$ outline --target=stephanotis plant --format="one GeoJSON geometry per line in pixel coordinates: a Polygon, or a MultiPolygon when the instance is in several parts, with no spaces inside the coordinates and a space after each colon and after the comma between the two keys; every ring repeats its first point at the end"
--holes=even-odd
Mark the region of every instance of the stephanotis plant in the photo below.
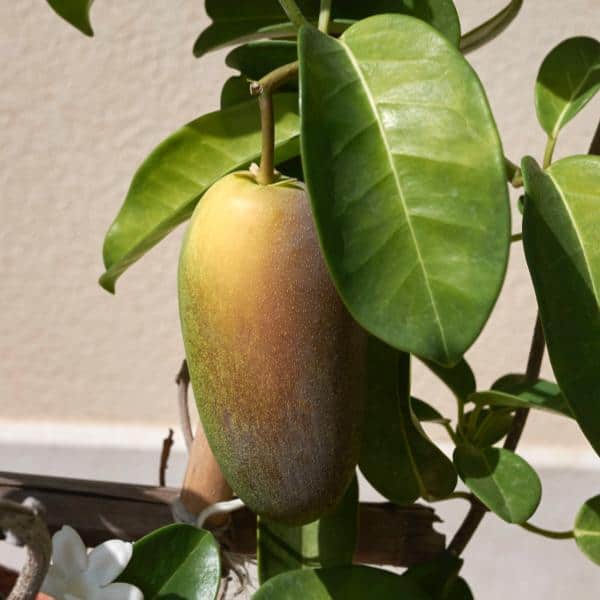
{"type": "MultiPolygon", "coordinates": [[[[573,37],[550,49],[532,85],[538,122],[547,135],[547,144],[517,162],[506,157],[482,83],[465,56],[502,32],[518,14],[522,1],[515,0],[474,30],[462,34],[453,0],[205,0],[211,23],[193,45],[196,57],[231,44],[225,63],[239,72],[223,86],[220,109],[181,127],[154,149],[135,174],[122,207],[105,237],[103,287],[114,294],[117,280],[176,227],[191,218],[179,263],[179,294],[183,333],[193,387],[208,441],[232,489],[258,514],[258,599],[466,599],[474,597],[460,574],[463,552],[486,513],[546,538],[574,540],[586,556],[600,565],[600,495],[585,502],[570,531],[550,531],[531,522],[542,496],[539,475],[516,451],[529,411],[544,410],[577,422],[594,451],[600,450],[600,134],[590,131],[591,149],[554,162],[554,149],[564,128],[600,89],[600,42],[588,37],[573,37]],[[464,498],[469,506],[466,518],[440,557],[399,574],[352,563],[357,536],[356,466],[375,489],[396,505],[464,498]],[[504,374],[501,363],[492,389],[480,389],[464,356],[486,324],[503,285],[511,243],[523,245],[539,308],[524,372],[504,374]],[[453,420],[411,394],[411,362],[421,360],[454,392],[458,412],[453,420]],[[427,436],[423,423],[442,425],[455,447],[451,459],[427,436]],[[540,365],[547,348],[556,381],[540,380],[540,365]],[[508,186],[523,191],[511,210],[508,186]],[[521,228],[511,236],[511,211],[521,228]],[[468,491],[455,491],[459,478],[468,491]]],[[[101,575],[96,567],[107,551],[96,550],[85,559],[82,549],[58,562],[47,580],[50,589],[105,598],[116,588],[133,597],[215,598],[220,576],[218,544],[209,532],[175,524],[135,543],[131,562],[112,584],[127,555],[124,546],[101,575]]],[[[47,0],[58,14],[91,37],[90,0],[47,0]]]]}

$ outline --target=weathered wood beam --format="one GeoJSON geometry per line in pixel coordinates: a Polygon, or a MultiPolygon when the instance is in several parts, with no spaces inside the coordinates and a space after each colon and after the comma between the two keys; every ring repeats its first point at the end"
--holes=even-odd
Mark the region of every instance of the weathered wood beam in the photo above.
{"type": "MultiPolygon", "coordinates": [[[[88,546],[94,546],[110,538],[135,540],[155,529],[172,522],[170,504],[179,492],[175,488],[158,487],[0,472],[0,498],[19,502],[31,495],[43,504],[46,510],[46,522],[51,533],[57,530],[64,524],[68,524],[78,531],[88,546]]],[[[444,549],[445,537],[432,527],[439,520],[433,510],[423,505],[398,506],[387,503],[361,503],[359,515],[359,536],[355,560],[362,563],[407,566],[428,560],[444,549]]],[[[256,517],[250,510],[242,509],[233,513],[231,523],[221,540],[230,551],[251,556],[256,553],[256,517]]]]}

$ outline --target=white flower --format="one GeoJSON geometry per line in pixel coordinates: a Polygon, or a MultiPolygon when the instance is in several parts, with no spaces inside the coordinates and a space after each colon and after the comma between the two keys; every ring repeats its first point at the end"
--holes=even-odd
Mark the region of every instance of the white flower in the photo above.
{"type": "Polygon", "coordinates": [[[143,600],[143,594],[137,587],[124,583],[112,583],[124,570],[132,556],[132,544],[118,540],[109,540],[95,548],[88,554],[82,540],[74,529],[65,525],[62,529],[54,534],[52,540],[52,563],[42,586],[42,591],[58,600],[143,600]]]}

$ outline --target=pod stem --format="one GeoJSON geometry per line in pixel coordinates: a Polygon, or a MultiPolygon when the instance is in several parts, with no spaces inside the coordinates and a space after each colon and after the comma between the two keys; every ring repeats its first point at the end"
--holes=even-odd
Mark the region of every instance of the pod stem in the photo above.
{"type": "Polygon", "coordinates": [[[274,162],[275,132],[275,125],[273,99],[273,92],[298,73],[298,62],[296,61],[277,68],[266,75],[261,79],[250,84],[250,94],[258,97],[261,120],[262,145],[260,165],[257,177],[257,182],[262,185],[268,185],[274,182],[275,176],[274,162]]]}

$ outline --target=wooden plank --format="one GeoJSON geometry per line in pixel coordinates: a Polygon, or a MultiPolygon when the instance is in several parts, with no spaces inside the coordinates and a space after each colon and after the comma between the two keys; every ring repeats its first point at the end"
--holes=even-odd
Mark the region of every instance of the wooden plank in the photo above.
{"type": "MultiPolygon", "coordinates": [[[[68,524],[78,531],[88,546],[94,546],[110,538],[135,540],[155,529],[172,522],[170,503],[179,493],[177,489],[116,483],[0,472],[0,499],[7,499],[20,502],[28,496],[33,496],[43,503],[46,510],[46,521],[51,532],[58,530],[64,524],[68,524]]],[[[359,536],[355,560],[362,563],[407,566],[428,560],[444,549],[445,538],[432,527],[439,520],[432,509],[418,504],[402,507],[386,503],[361,503],[359,517],[359,536]]],[[[230,525],[220,538],[225,547],[230,551],[251,556],[256,553],[256,516],[245,508],[233,513],[230,525]]]]}

